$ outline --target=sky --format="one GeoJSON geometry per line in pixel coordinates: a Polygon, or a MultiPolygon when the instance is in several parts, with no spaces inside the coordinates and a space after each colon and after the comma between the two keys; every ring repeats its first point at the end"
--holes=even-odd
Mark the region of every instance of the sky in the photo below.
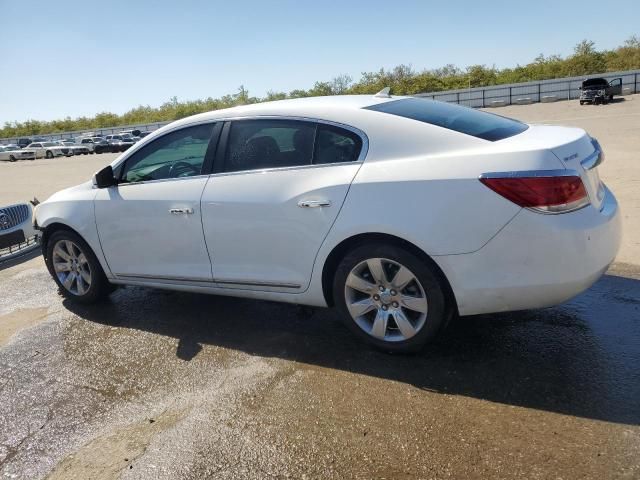
{"type": "Polygon", "coordinates": [[[408,63],[416,70],[454,64],[462,68],[476,63],[504,67],[527,63],[541,53],[568,55],[582,38],[594,41],[597,49],[614,48],[632,35],[640,35],[636,0],[618,0],[614,6],[600,1],[454,1],[300,0],[228,1],[163,0],[113,0],[98,2],[87,0],[0,0],[0,125],[7,121],[45,120],[94,114],[107,111],[120,114],[139,105],[157,106],[175,96],[180,100],[216,97],[236,92],[241,84],[254,96],[262,96],[269,90],[286,92],[345,74],[358,79],[361,73],[408,63]]]}

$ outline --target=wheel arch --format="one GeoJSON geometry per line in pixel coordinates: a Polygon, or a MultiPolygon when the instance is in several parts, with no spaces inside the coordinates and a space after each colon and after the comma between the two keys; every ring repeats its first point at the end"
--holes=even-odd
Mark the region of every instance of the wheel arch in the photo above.
{"type": "Polygon", "coordinates": [[[41,231],[41,246],[43,255],[46,260],[48,239],[56,232],[59,231],[64,230],[72,232],[77,235],[81,238],[89,245],[84,238],[82,234],[73,228],[66,224],[59,222],[54,222],[44,227],[41,231]]]}
{"type": "Polygon", "coordinates": [[[449,281],[444,273],[437,263],[425,252],[414,244],[399,237],[390,234],[373,232],[358,234],[350,237],[343,240],[333,248],[325,260],[322,272],[322,288],[324,297],[328,306],[333,307],[335,304],[333,296],[333,280],[339,264],[342,259],[352,250],[357,247],[366,243],[385,243],[401,247],[415,255],[429,265],[441,281],[446,299],[447,304],[457,315],[457,301],[454,293],[449,281]]]}

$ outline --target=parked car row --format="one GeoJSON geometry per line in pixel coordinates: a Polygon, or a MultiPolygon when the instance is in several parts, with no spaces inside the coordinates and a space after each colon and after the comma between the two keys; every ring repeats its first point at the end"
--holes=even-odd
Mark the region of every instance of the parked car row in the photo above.
{"type": "Polygon", "coordinates": [[[69,138],[58,140],[49,140],[42,138],[20,138],[16,144],[0,145],[0,160],[11,162],[26,159],[33,160],[37,158],[52,158],[66,156],[108,153],[118,153],[126,150],[151,132],[141,132],[137,130],[125,130],[118,133],[104,136],[100,134],[91,132],[78,138],[69,138]]]}

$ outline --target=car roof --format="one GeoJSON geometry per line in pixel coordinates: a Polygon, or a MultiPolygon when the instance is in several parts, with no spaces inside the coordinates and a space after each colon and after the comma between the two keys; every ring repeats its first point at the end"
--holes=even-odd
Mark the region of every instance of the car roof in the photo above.
{"type": "Polygon", "coordinates": [[[180,120],[175,123],[190,123],[202,120],[248,116],[267,116],[272,115],[277,116],[282,115],[303,117],[312,115],[317,118],[324,118],[328,120],[339,120],[347,112],[353,112],[374,105],[407,97],[396,96],[392,97],[377,97],[373,95],[335,95],[337,96],[309,97],[273,101],[233,107],[199,114],[180,120]]]}
{"type": "MultiPolygon", "coordinates": [[[[485,146],[488,141],[445,128],[408,118],[379,112],[365,108],[376,105],[415,97],[403,96],[345,95],[339,96],[311,97],[283,100],[240,106],[198,114],[175,121],[156,130],[132,148],[130,155],[158,137],[169,131],[204,122],[247,117],[287,117],[325,121],[357,129],[364,134],[368,147],[367,160],[372,161],[393,154],[402,154],[406,156],[422,154],[427,150],[432,154],[485,146]],[[406,138],[412,138],[413,142],[407,142],[406,138]]],[[[112,165],[116,166],[126,156],[115,160],[112,165]]],[[[430,98],[424,102],[433,102],[430,98]]]]}

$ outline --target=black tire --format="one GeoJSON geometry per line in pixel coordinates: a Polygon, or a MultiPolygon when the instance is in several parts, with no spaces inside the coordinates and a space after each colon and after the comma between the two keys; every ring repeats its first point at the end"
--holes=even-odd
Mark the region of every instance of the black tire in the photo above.
{"type": "Polygon", "coordinates": [[[614,96],[613,95],[609,95],[608,99],[609,101],[609,102],[613,101],[614,96]]]}
{"type": "Polygon", "coordinates": [[[114,290],[114,286],[109,283],[100,264],[95,255],[89,246],[80,236],[73,232],[68,230],[58,230],[51,235],[47,240],[45,262],[49,272],[58,286],[61,294],[72,301],[85,304],[94,303],[105,298],[114,290]],[[89,288],[82,294],[74,293],[65,287],[54,269],[53,263],[54,253],[54,249],[58,243],[63,241],[68,241],[73,243],[78,249],[86,257],[89,269],[91,281],[89,288]]]}
{"type": "Polygon", "coordinates": [[[18,160],[14,157],[16,156],[10,155],[9,157],[9,161],[11,162],[15,162],[18,160]]]}
{"type": "Polygon", "coordinates": [[[447,304],[444,287],[435,266],[398,246],[380,243],[358,246],[346,255],[340,263],[334,276],[333,297],[336,305],[346,326],[359,338],[369,344],[383,351],[398,353],[410,353],[418,351],[435,338],[446,324],[451,314],[451,309],[447,304]],[[418,281],[424,291],[428,304],[426,319],[415,335],[407,339],[394,341],[377,338],[366,332],[360,327],[352,317],[348,310],[345,289],[347,279],[352,270],[366,260],[376,258],[389,260],[408,268],[418,281]]]}
{"type": "Polygon", "coordinates": [[[45,155],[47,159],[49,159],[53,158],[53,153],[50,151],[46,151],[46,155],[45,155]]]}
{"type": "Polygon", "coordinates": [[[580,101],[580,105],[584,105],[584,101],[580,101]]]}

